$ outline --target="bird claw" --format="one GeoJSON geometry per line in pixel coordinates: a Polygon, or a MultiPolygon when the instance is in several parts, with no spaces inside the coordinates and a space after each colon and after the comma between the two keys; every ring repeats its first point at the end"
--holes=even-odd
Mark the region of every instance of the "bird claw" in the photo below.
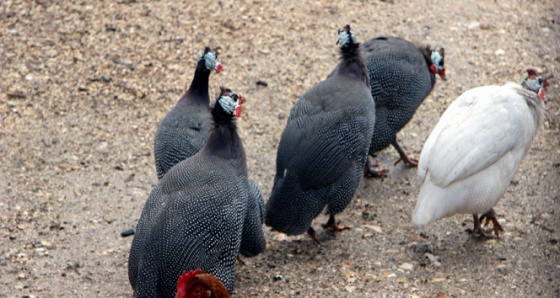
{"type": "Polygon", "coordinates": [[[401,162],[401,161],[407,166],[411,168],[417,167],[419,162],[417,159],[411,158],[405,155],[406,156],[401,156],[394,164],[395,166],[401,162]]]}
{"type": "Polygon", "coordinates": [[[379,167],[379,164],[376,158],[371,156],[368,156],[365,167],[364,168],[364,175],[365,177],[376,178],[382,178],[389,170],[385,168],[381,168],[377,170],[374,168],[379,167]]]}
{"type": "Polygon", "coordinates": [[[504,231],[502,227],[499,223],[496,217],[495,211],[492,209],[478,218],[473,216],[474,220],[474,229],[469,229],[467,230],[471,235],[476,236],[481,236],[487,239],[500,239],[500,232],[504,231]],[[493,225],[491,229],[483,229],[482,226],[487,227],[491,221],[493,225]],[[481,225],[481,223],[483,220],[485,224],[481,225]],[[493,232],[495,236],[492,235],[492,231],[493,232]]]}
{"type": "Polygon", "coordinates": [[[324,224],[321,226],[325,229],[329,229],[332,230],[336,232],[340,232],[345,230],[349,230],[351,229],[350,227],[342,226],[339,225],[335,223],[330,224],[326,223],[328,224],[324,224]]]}
{"type": "Polygon", "coordinates": [[[310,227],[307,232],[310,237],[315,243],[319,243],[319,241],[316,235],[316,234],[315,230],[311,227],[310,227]]]}
{"type": "Polygon", "coordinates": [[[385,168],[381,168],[377,170],[367,167],[364,173],[365,178],[366,177],[373,178],[381,178],[385,177],[389,170],[385,168]]]}

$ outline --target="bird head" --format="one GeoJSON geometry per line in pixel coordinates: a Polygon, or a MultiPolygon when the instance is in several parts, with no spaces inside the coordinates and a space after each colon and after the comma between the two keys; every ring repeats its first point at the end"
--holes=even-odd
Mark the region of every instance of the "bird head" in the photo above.
{"type": "Polygon", "coordinates": [[[338,37],[336,43],[338,46],[339,44],[341,48],[343,48],[356,44],[355,36],[354,35],[352,31],[351,33],[351,29],[349,24],[347,24],[340,28],[338,30],[338,37]]]}
{"type": "Polygon", "coordinates": [[[430,65],[430,69],[432,73],[437,74],[439,75],[442,80],[446,80],[446,77],[444,63],[444,58],[445,52],[443,47],[441,47],[431,53],[431,57],[432,65],[430,65]]]}
{"type": "Polygon", "coordinates": [[[217,72],[215,73],[220,73],[223,69],[223,65],[216,59],[218,59],[219,51],[218,53],[219,48],[216,48],[213,52],[209,47],[205,47],[204,51],[199,60],[203,60],[205,64],[205,68],[209,71],[214,70],[217,72]]]}
{"type": "Polygon", "coordinates": [[[217,100],[217,104],[219,104],[225,112],[231,115],[235,115],[237,117],[241,117],[242,104],[244,104],[246,100],[241,94],[233,93],[232,90],[222,85],[221,84],[220,89],[221,93],[217,100]]]}
{"type": "Polygon", "coordinates": [[[208,298],[212,297],[221,298],[229,297],[229,293],[221,281],[215,276],[211,274],[203,273],[201,269],[197,269],[189,272],[184,272],[179,278],[177,284],[177,289],[176,298],[208,298]]]}
{"type": "Polygon", "coordinates": [[[544,90],[549,84],[548,80],[554,76],[550,75],[545,77],[539,76],[537,70],[530,68],[527,71],[527,76],[522,83],[522,86],[526,89],[536,92],[541,100],[544,100],[545,98],[544,90]]]}

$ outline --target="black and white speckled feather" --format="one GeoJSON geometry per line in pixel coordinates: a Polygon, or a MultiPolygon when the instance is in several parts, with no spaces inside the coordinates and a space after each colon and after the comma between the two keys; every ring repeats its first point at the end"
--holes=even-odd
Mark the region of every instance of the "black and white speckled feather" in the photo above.
{"type": "Polygon", "coordinates": [[[372,96],[376,104],[376,122],[370,150],[370,155],[387,147],[396,138],[396,134],[409,122],[416,110],[433,89],[435,82],[435,75],[429,70],[431,53],[405,40],[395,37],[377,37],[362,44],[362,50],[370,78],[372,96]]]}
{"type": "Polygon", "coordinates": [[[341,43],[341,53],[342,59],[336,74],[324,81],[318,83],[304,93],[292,108],[278,148],[276,164],[276,174],[271,195],[266,205],[265,223],[278,231],[292,235],[304,233],[311,227],[312,221],[327,204],[327,212],[332,215],[342,211],[350,201],[359,183],[370,143],[375,119],[374,103],[369,88],[366,69],[358,50],[358,44],[353,42],[353,38],[344,38],[352,41],[351,47],[341,43]]]}
{"type": "MultiPolygon", "coordinates": [[[[443,60],[443,56],[437,51],[433,51],[428,47],[421,47],[403,39],[397,37],[379,36],[361,44],[360,51],[364,58],[370,81],[372,96],[375,102],[376,114],[376,121],[370,149],[372,155],[390,145],[396,139],[396,135],[412,118],[416,110],[433,89],[436,79],[430,68],[436,60],[434,71],[441,73],[445,76],[443,60]]],[[[337,70],[336,67],[328,77],[332,76],[337,70]]]]}
{"type": "Polygon", "coordinates": [[[221,71],[221,65],[217,60],[217,53],[206,47],[198,62],[193,79],[189,88],[176,104],[160,123],[156,132],[154,143],[154,155],[158,179],[162,178],[164,174],[176,164],[198,152],[204,146],[212,126],[209,106],[210,100],[208,88],[209,88],[209,76],[213,70],[221,71]]]}
{"type": "Polygon", "coordinates": [[[264,221],[264,214],[265,210],[263,197],[260,191],[251,179],[248,180],[249,186],[249,199],[247,213],[245,218],[244,227],[241,240],[240,254],[247,257],[254,256],[262,252],[266,249],[266,241],[264,234],[254,232],[262,229],[262,225],[264,221]]]}
{"type": "Polygon", "coordinates": [[[243,241],[245,250],[248,255],[255,255],[265,250],[266,244],[261,224],[262,212],[258,205],[259,193],[255,185],[248,180],[245,153],[230,111],[227,115],[218,102],[212,110],[215,126],[209,137],[206,146],[193,156],[177,164],[156,185],[149,197],[137,226],[129,258],[129,278],[136,297],[174,297],[177,279],[182,272],[200,268],[205,272],[216,275],[231,293],[233,288],[236,260],[243,241]]]}

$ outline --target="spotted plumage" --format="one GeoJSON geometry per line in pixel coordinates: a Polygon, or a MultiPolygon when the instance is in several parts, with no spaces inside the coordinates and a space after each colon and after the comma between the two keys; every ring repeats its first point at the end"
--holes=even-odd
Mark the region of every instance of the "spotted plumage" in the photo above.
{"type": "Polygon", "coordinates": [[[278,231],[292,235],[308,232],[313,236],[312,220],[327,206],[327,211],[334,222],[334,215],[342,211],[350,201],[359,183],[370,143],[375,119],[374,103],[370,93],[366,69],[358,50],[359,46],[348,26],[339,32],[340,49],[342,58],[336,73],[330,78],[315,85],[304,93],[292,108],[278,147],[274,184],[271,195],[266,205],[265,223],[278,231]]]}
{"type": "Polygon", "coordinates": [[[200,268],[204,272],[217,276],[231,293],[233,286],[236,262],[236,258],[242,247],[243,254],[251,256],[264,251],[266,244],[262,228],[262,209],[262,198],[255,185],[249,182],[247,177],[246,156],[233,119],[244,99],[236,94],[222,90],[222,94],[212,109],[214,127],[205,146],[195,155],[179,163],[168,171],[154,188],[147,201],[137,226],[129,258],[129,278],[136,297],[173,297],[176,290],[176,282],[182,272],[200,268]]]}
{"type": "MultiPolygon", "coordinates": [[[[399,153],[402,159],[411,165],[415,166],[415,161],[408,158],[397,142],[396,135],[411,119],[419,106],[429,94],[434,86],[436,73],[445,80],[444,53],[443,47],[433,51],[428,47],[420,47],[399,37],[381,36],[369,40],[361,45],[361,51],[369,74],[372,96],[375,102],[376,118],[369,154],[373,156],[379,151],[384,149],[392,144],[399,153]]],[[[378,176],[373,170],[367,175],[378,176]]]]}
{"type": "Polygon", "coordinates": [[[396,135],[410,120],[419,106],[430,93],[435,83],[435,75],[430,69],[432,63],[432,53],[437,63],[439,68],[443,67],[443,57],[438,52],[434,52],[418,47],[412,43],[403,39],[395,37],[377,37],[362,44],[362,50],[370,78],[372,95],[376,104],[376,122],[369,154],[373,154],[389,146],[392,142],[396,142],[396,135]]]}
{"type": "Polygon", "coordinates": [[[217,61],[218,53],[206,47],[199,59],[197,65],[190,87],[160,123],[156,132],[154,143],[154,152],[155,162],[158,178],[161,179],[168,170],[181,161],[193,155],[203,147],[207,139],[212,125],[209,105],[210,101],[209,94],[209,76],[213,70],[219,73],[222,69],[222,65],[217,61]]]}

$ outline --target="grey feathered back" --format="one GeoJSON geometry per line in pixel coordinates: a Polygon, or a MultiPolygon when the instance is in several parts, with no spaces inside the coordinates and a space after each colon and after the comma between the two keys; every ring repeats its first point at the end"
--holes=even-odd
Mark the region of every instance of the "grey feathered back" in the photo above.
{"type": "Polygon", "coordinates": [[[428,47],[423,46],[419,47],[413,43],[397,37],[378,37],[362,43],[361,50],[369,73],[371,88],[371,93],[375,102],[377,117],[370,150],[372,154],[387,147],[395,138],[397,133],[410,121],[416,110],[433,89],[435,82],[435,76],[429,69],[430,60],[429,55],[430,51],[428,47]]]}
{"type": "Polygon", "coordinates": [[[211,121],[210,112],[208,104],[204,105],[194,105],[184,102],[176,106],[167,114],[158,127],[154,141],[154,153],[156,164],[156,168],[158,179],[162,178],[164,174],[176,164],[198,152],[204,145],[209,134],[211,126],[211,121]]]}
{"type": "Polygon", "coordinates": [[[204,146],[212,126],[209,104],[210,104],[209,90],[209,77],[212,71],[211,67],[216,63],[217,54],[207,47],[197,63],[192,81],[188,89],[173,108],[168,113],[161,122],[157,129],[154,141],[154,156],[158,179],[161,179],[168,170],[181,161],[195,154],[204,146]]]}
{"type": "Polygon", "coordinates": [[[367,74],[360,56],[344,51],[343,59],[333,76],[317,84],[305,92],[292,108],[278,147],[274,184],[271,195],[266,205],[265,223],[278,231],[292,235],[304,233],[310,228],[312,221],[327,204],[327,213],[335,214],[343,210],[350,201],[361,179],[375,120],[375,109],[367,81],[367,74]]]}
{"type": "Polygon", "coordinates": [[[168,171],[154,188],[145,205],[138,223],[132,244],[129,259],[129,279],[134,291],[135,297],[174,297],[177,280],[182,272],[200,268],[204,272],[213,274],[220,279],[231,293],[233,287],[237,254],[241,252],[251,257],[265,250],[266,243],[262,229],[262,197],[257,187],[247,179],[246,157],[234,123],[224,117],[217,119],[217,111],[212,111],[216,124],[204,148],[193,156],[179,163],[168,171]]]}
{"type": "Polygon", "coordinates": [[[231,292],[233,288],[236,257],[240,247],[244,221],[246,217],[248,197],[248,183],[245,174],[238,170],[238,165],[227,164],[208,156],[195,155],[174,167],[156,186],[150,195],[140,218],[132,244],[129,261],[129,278],[135,293],[135,297],[173,297],[177,280],[182,272],[200,268],[205,272],[215,274],[231,292]]]}

